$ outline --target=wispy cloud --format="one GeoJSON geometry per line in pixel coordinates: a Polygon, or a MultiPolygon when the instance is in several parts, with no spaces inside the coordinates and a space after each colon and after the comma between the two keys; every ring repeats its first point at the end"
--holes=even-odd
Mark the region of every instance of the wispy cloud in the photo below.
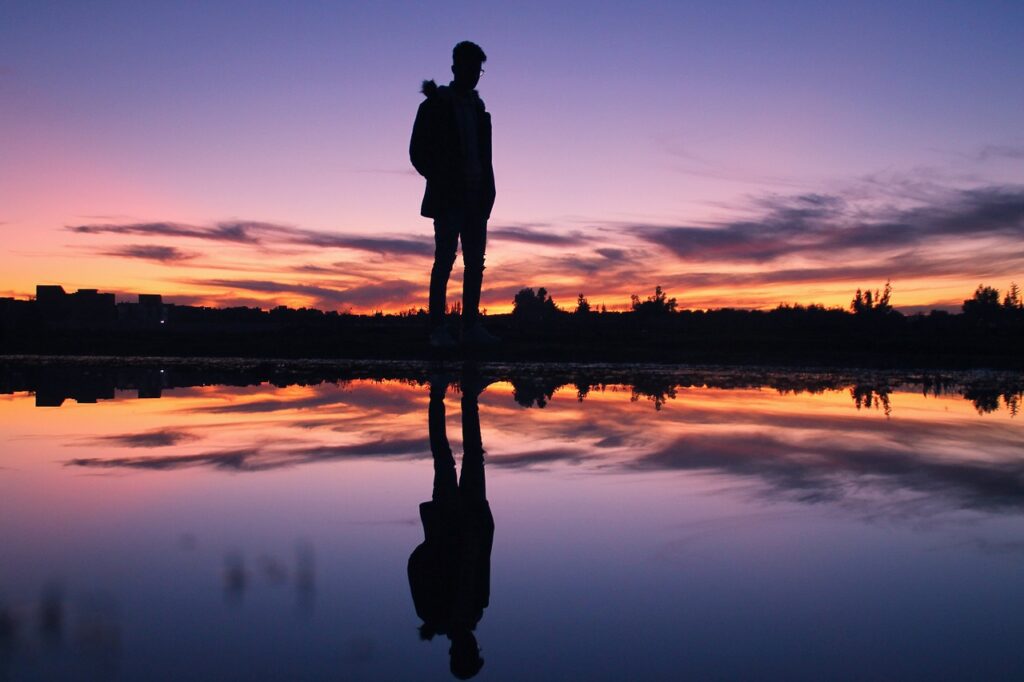
{"type": "Polygon", "coordinates": [[[851,491],[848,482],[851,478],[872,482],[873,487],[891,491],[905,490],[938,495],[954,499],[963,508],[989,509],[1020,508],[1024,505],[1024,465],[1016,461],[978,461],[967,459],[946,462],[944,458],[891,444],[869,447],[853,443],[842,445],[831,444],[828,448],[763,434],[693,434],[644,455],[628,466],[639,468],[709,470],[728,473],[733,476],[756,477],[780,494],[808,502],[830,501],[843,498],[851,491]]]}
{"type": "Polygon", "coordinates": [[[877,254],[893,249],[929,245],[941,240],[988,237],[1019,239],[1024,236],[1024,187],[985,187],[951,192],[943,202],[906,209],[881,208],[872,210],[849,202],[842,196],[825,194],[768,197],[760,201],[763,212],[758,218],[701,226],[626,225],[626,230],[688,262],[732,262],[767,263],[789,255],[836,256],[852,250],[869,249],[877,254]]]}
{"type": "Polygon", "coordinates": [[[1013,159],[1015,160],[1024,159],[1024,145],[1007,145],[986,145],[977,151],[973,158],[979,161],[987,161],[993,159],[1013,159]]]}
{"type": "Polygon", "coordinates": [[[587,240],[582,233],[575,231],[568,233],[564,233],[543,227],[523,226],[494,227],[488,230],[488,239],[492,240],[507,241],[546,246],[577,246],[585,244],[587,240]]]}
{"type": "Polygon", "coordinates": [[[220,223],[214,226],[205,227],[169,222],[150,222],[146,223],[113,224],[109,223],[67,226],[67,230],[81,234],[111,234],[190,238],[226,242],[255,244],[260,241],[253,223],[220,223]]]}
{"type": "Polygon", "coordinates": [[[207,226],[168,222],[122,223],[102,223],[65,226],[67,230],[80,234],[112,234],[157,237],[173,237],[251,245],[284,244],[323,248],[340,248],[394,255],[428,256],[432,254],[433,245],[431,240],[424,237],[363,235],[324,232],[300,228],[283,224],[258,221],[224,221],[207,226]]]}
{"type": "Polygon", "coordinates": [[[378,440],[352,445],[319,445],[284,448],[257,446],[214,451],[188,455],[109,458],[76,458],[65,462],[65,466],[92,468],[120,468],[158,470],[169,470],[196,467],[207,467],[236,471],[262,471],[321,461],[349,459],[392,457],[413,458],[430,456],[429,443],[426,438],[400,438],[378,440]]]}
{"type": "Polygon", "coordinates": [[[104,445],[114,445],[135,448],[153,448],[174,446],[189,441],[195,440],[199,437],[190,432],[176,429],[165,428],[144,432],[112,435],[96,438],[92,442],[104,445]]]}
{"type": "MultiPolygon", "coordinates": [[[[581,292],[613,307],[628,305],[628,295],[665,286],[687,306],[726,306],[762,307],[793,299],[793,285],[818,284],[807,293],[834,302],[841,283],[867,284],[892,279],[899,291],[907,280],[1019,280],[1024,267],[1024,185],[982,185],[929,167],[864,175],[827,192],[749,196],[722,208],[733,219],[671,223],[611,220],[562,223],[538,221],[492,225],[483,298],[490,309],[507,308],[520,287],[544,287],[561,302],[581,292]]],[[[253,248],[253,254],[232,253],[242,264],[220,264],[213,248],[193,263],[220,273],[208,279],[179,282],[192,287],[188,294],[206,302],[253,300],[263,306],[304,299],[304,304],[330,309],[395,310],[425,303],[426,280],[434,245],[430,236],[417,234],[353,234],[311,230],[277,222],[235,220],[206,224],[166,222],[120,222],[115,218],[96,218],[96,222],[66,227],[77,234],[146,236],[162,243],[104,247],[104,255],[183,265],[197,253],[168,239],[195,240],[253,248]],[[329,253],[334,249],[351,251],[347,254],[329,253]]],[[[1024,150],[1010,145],[989,145],[977,153],[990,157],[1012,157],[1024,150]]],[[[942,294],[897,302],[909,305],[953,297],[948,287],[942,294]]],[[[461,269],[455,268],[450,292],[455,296],[461,269]]]]}
{"type": "Polygon", "coordinates": [[[172,246],[148,245],[128,245],[101,252],[102,255],[155,261],[163,263],[178,262],[195,258],[197,254],[184,252],[177,248],[172,246]]]}
{"type": "Polygon", "coordinates": [[[407,301],[423,288],[422,284],[401,280],[390,280],[349,287],[332,288],[328,286],[252,279],[214,279],[191,281],[190,284],[233,290],[242,290],[267,294],[289,294],[316,299],[319,306],[331,308],[338,306],[374,307],[407,301]]]}

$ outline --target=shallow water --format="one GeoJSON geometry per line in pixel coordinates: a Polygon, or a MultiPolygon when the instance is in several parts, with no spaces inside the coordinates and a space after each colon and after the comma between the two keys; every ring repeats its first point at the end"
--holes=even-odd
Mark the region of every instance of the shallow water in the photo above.
{"type": "Polygon", "coordinates": [[[965,379],[869,378],[732,372],[727,380],[643,376],[587,370],[587,381],[531,379],[530,369],[444,374],[427,368],[328,382],[224,384],[222,375],[177,382],[106,367],[12,381],[0,400],[0,679],[246,680],[257,679],[452,679],[450,653],[481,679],[1024,679],[1024,431],[1019,389],[980,389],[965,379]],[[450,489],[442,437],[446,434],[457,463],[469,463],[461,490],[450,489]],[[436,490],[439,499],[423,513],[439,534],[410,566],[410,556],[425,539],[420,507],[436,490]],[[472,479],[477,410],[487,486],[472,479]]]}

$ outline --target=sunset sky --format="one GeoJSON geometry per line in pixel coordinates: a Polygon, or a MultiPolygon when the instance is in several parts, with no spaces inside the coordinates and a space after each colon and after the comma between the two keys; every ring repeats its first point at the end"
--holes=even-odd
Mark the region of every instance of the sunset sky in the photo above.
{"type": "Polygon", "coordinates": [[[408,142],[422,78],[448,81],[452,45],[474,39],[489,55],[479,90],[493,116],[498,199],[491,219],[483,306],[505,312],[518,288],[545,286],[565,308],[583,291],[593,304],[617,308],[661,285],[686,308],[773,307],[782,301],[846,306],[855,288],[893,283],[895,305],[907,310],[957,306],[979,284],[1024,283],[1024,2],[648,2],[637,4],[598,2],[62,2],[5,0],[0,12],[0,296],[29,297],[38,282],[119,293],[163,293],[170,302],[271,307],[280,304],[362,312],[424,306],[432,249],[432,223],[418,214],[423,182],[408,162],[408,142]]]}

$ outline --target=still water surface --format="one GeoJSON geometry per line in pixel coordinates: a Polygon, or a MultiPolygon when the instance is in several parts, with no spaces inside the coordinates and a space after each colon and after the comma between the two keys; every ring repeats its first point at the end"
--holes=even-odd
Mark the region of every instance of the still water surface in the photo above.
{"type": "Polygon", "coordinates": [[[213,381],[157,390],[118,378],[96,403],[62,399],[58,376],[0,396],[0,680],[116,679],[121,680],[444,680],[457,673],[492,680],[641,679],[1024,679],[1024,425],[1019,390],[980,389],[955,380],[947,389],[915,379],[858,384],[854,380],[760,374],[715,382],[630,380],[628,374],[564,384],[458,368],[399,377],[226,386],[213,381]]]}

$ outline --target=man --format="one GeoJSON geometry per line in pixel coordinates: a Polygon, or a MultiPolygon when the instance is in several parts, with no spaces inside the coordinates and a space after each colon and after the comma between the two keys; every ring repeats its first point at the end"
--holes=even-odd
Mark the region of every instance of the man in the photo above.
{"type": "Polygon", "coordinates": [[[451,348],[456,341],[445,323],[446,289],[460,238],[462,243],[464,267],[463,294],[463,342],[482,345],[495,343],[498,339],[484,329],[479,320],[479,307],[486,243],[486,228],[495,197],[494,175],[491,159],[491,119],[475,89],[483,70],[486,55],[478,45],[464,40],[453,48],[452,82],[447,86],[438,86],[432,81],[424,81],[422,91],[426,98],[419,106],[410,143],[410,157],[415,168],[427,181],[420,215],[434,219],[435,257],[431,273],[429,300],[430,344],[437,348],[451,348]]]}

